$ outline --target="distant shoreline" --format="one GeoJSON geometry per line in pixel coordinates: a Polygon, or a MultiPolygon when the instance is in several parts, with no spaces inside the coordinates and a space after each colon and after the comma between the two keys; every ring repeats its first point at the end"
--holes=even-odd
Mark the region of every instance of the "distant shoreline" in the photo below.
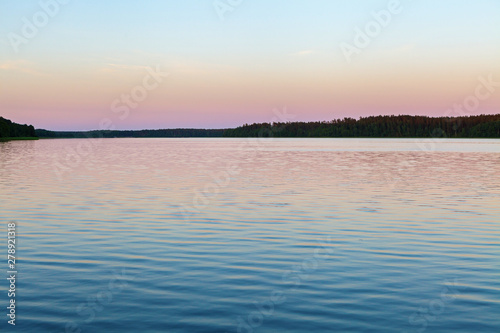
{"type": "Polygon", "coordinates": [[[248,124],[234,128],[218,129],[197,129],[189,128],[142,130],[112,130],[106,129],[87,131],[53,131],[42,129],[36,129],[31,125],[20,125],[0,117],[0,141],[48,139],[91,138],[224,138],[228,137],[237,138],[358,138],[431,138],[500,139],[500,114],[485,115],[454,117],[435,117],[402,115],[396,116],[378,116],[362,117],[358,119],[349,118],[337,119],[329,121],[305,122],[260,123],[248,124]]]}
{"type": "Polygon", "coordinates": [[[277,138],[426,138],[489,138],[493,139],[500,138],[500,114],[486,115],[455,117],[434,117],[401,115],[397,116],[375,116],[357,119],[348,118],[317,122],[299,122],[246,124],[237,128],[217,129],[168,129],[146,130],[111,130],[75,131],[51,131],[40,129],[36,129],[36,135],[41,138],[211,138],[222,137],[245,138],[253,137],[258,138],[272,137],[277,138]]]}
{"type": "Polygon", "coordinates": [[[272,140],[273,139],[354,139],[375,139],[398,140],[415,140],[419,139],[424,140],[500,140],[500,138],[450,138],[440,137],[442,138],[434,137],[407,137],[403,138],[399,137],[366,137],[362,136],[356,137],[355,136],[349,137],[332,137],[328,136],[320,137],[321,136],[313,137],[304,137],[300,136],[292,137],[264,137],[260,138],[254,137],[232,137],[224,136],[202,137],[185,136],[169,137],[155,137],[111,137],[101,138],[97,137],[79,138],[35,138],[32,140],[78,140],[91,139],[95,140],[108,139],[225,139],[253,139],[257,140],[268,139],[272,140]]]}

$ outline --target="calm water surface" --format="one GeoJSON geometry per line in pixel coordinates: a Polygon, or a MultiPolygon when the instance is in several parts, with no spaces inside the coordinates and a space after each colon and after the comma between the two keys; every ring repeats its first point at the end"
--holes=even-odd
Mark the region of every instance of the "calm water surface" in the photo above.
{"type": "MultiPolygon", "coordinates": [[[[267,139],[262,141],[243,139],[107,139],[103,140],[47,140],[0,143],[0,219],[5,236],[8,221],[16,221],[18,242],[17,319],[16,332],[487,332],[500,332],[500,140],[267,139]]],[[[6,322],[7,282],[0,285],[1,331],[13,330],[6,322]]]]}

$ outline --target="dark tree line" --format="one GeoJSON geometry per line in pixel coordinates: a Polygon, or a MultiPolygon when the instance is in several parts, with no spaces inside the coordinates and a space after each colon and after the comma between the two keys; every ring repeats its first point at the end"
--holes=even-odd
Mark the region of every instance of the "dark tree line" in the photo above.
{"type": "Polygon", "coordinates": [[[123,138],[190,137],[344,137],[410,138],[429,138],[433,137],[452,138],[500,138],[500,114],[495,115],[486,115],[455,117],[433,117],[401,115],[397,116],[379,116],[363,117],[358,120],[351,118],[338,119],[330,121],[310,122],[265,123],[246,125],[232,129],[176,129],[142,130],[133,131],[129,130],[65,131],[51,131],[40,129],[35,130],[32,125],[20,125],[0,117],[0,138],[11,137],[69,138],[123,138]]]}
{"type": "Polygon", "coordinates": [[[171,129],[149,130],[138,130],[134,131],[130,130],[105,130],[85,131],[81,132],[77,131],[50,131],[41,129],[37,129],[36,132],[40,138],[147,138],[176,137],[222,137],[224,130],[200,129],[171,129]]]}
{"type": "Polygon", "coordinates": [[[401,115],[397,116],[374,116],[357,119],[350,118],[338,119],[330,121],[314,122],[265,123],[246,125],[233,129],[224,130],[224,137],[365,137],[388,138],[429,138],[433,137],[452,138],[500,138],[500,114],[496,115],[486,115],[455,117],[435,117],[401,115]]]}
{"type": "Polygon", "coordinates": [[[0,138],[7,138],[30,137],[36,137],[35,130],[32,125],[23,125],[15,123],[7,119],[0,117],[0,138]]]}

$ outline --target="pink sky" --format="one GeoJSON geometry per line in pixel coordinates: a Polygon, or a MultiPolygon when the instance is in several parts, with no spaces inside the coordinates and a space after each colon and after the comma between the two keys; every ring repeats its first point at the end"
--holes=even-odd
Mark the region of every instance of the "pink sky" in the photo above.
{"type": "MultiPolygon", "coordinates": [[[[239,7],[225,20],[221,20],[210,6],[202,7],[198,1],[172,2],[155,2],[147,6],[112,1],[101,4],[90,2],[72,2],[64,6],[32,37],[15,49],[6,37],[0,41],[0,116],[40,128],[59,130],[79,130],[98,129],[101,121],[108,118],[117,129],[170,128],[184,127],[207,128],[235,127],[246,123],[275,121],[274,109],[285,109],[293,118],[283,120],[312,121],[385,114],[400,114],[446,116],[455,104],[461,105],[475,96],[480,76],[500,83],[500,32],[498,25],[500,2],[485,0],[469,3],[444,0],[438,3],[421,1],[405,3],[387,26],[371,37],[368,45],[359,48],[359,54],[348,59],[341,46],[354,44],[359,30],[374,22],[373,11],[388,11],[386,1],[366,0],[361,3],[322,1],[313,6],[308,2],[293,0],[285,12],[279,5],[259,1],[239,7]],[[157,68],[170,74],[157,82],[150,78],[150,70],[157,68]],[[135,92],[139,99],[125,104],[120,99],[135,92]],[[449,14],[452,3],[454,16],[449,14]]],[[[23,6],[14,2],[9,3],[10,14],[0,28],[0,35],[23,34],[23,17],[31,17],[42,9],[36,1],[26,1],[23,6]]],[[[488,97],[459,114],[500,113],[500,84],[496,84],[488,97]]]]}

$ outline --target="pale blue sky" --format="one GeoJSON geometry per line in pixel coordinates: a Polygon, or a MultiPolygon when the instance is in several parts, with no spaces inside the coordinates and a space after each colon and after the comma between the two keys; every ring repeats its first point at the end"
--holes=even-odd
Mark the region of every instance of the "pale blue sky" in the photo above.
{"type": "MultiPolygon", "coordinates": [[[[220,57],[226,56],[227,60],[236,61],[256,55],[281,55],[308,49],[335,54],[341,41],[352,40],[354,26],[361,27],[371,19],[370,12],[386,8],[388,1],[372,0],[245,0],[231,12],[227,12],[224,21],[219,20],[212,1],[194,0],[173,1],[87,0],[72,0],[66,5],[62,5],[59,13],[40,32],[38,37],[17,56],[6,46],[8,32],[20,32],[22,16],[29,18],[40,9],[39,1],[1,0],[0,5],[0,31],[2,38],[2,57],[11,58],[16,56],[36,59],[42,55],[58,56],[71,55],[83,56],[97,54],[102,57],[138,49],[145,52],[193,57],[209,61],[221,61],[220,57]]],[[[498,50],[500,42],[500,2],[495,0],[401,0],[403,12],[395,17],[376,44],[381,47],[395,47],[411,42],[430,52],[463,47],[467,45],[498,50]]]]}

